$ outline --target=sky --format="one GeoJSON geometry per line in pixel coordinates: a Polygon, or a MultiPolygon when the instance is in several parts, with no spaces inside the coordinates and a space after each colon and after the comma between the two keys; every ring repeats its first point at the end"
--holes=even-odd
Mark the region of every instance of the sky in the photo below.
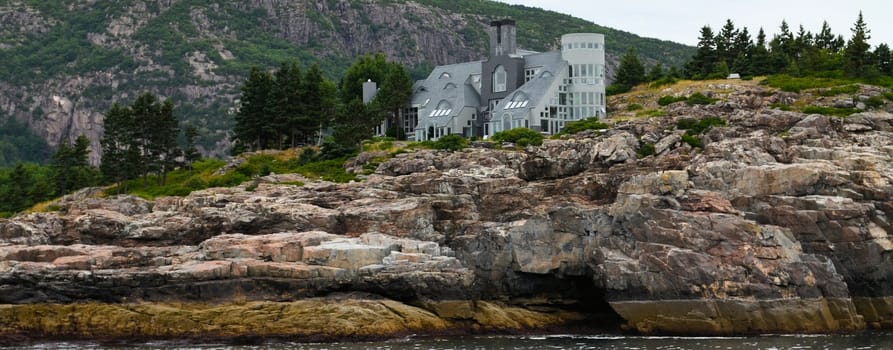
{"type": "Polygon", "coordinates": [[[886,43],[893,47],[893,0],[853,0],[847,1],[807,0],[751,0],[745,1],[671,0],[624,0],[602,1],[580,0],[496,0],[502,2],[540,8],[573,15],[600,25],[633,33],[645,37],[662,39],[695,46],[702,26],[709,25],[716,33],[730,18],[737,28],[746,27],[754,38],[760,27],[764,28],[769,40],[777,32],[782,20],[786,20],[795,34],[802,23],[806,30],[815,33],[820,31],[824,20],[828,21],[833,33],[850,39],[851,31],[861,9],[871,37],[869,43],[874,47],[880,43],[886,43]]]}

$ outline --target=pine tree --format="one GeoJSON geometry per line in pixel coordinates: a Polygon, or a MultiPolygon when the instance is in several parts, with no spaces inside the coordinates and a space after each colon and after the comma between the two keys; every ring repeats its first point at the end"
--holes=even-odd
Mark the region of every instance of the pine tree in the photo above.
{"type": "Polygon", "coordinates": [[[302,80],[301,98],[304,103],[304,111],[306,118],[300,126],[301,132],[304,136],[304,142],[307,143],[317,141],[312,138],[317,132],[321,132],[322,127],[328,125],[332,117],[332,112],[328,106],[335,103],[334,91],[326,91],[326,82],[318,65],[314,63],[309,69],[302,80]]]}
{"type": "Polygon", "coordinates": [[[870,38],[869,31],[860,11],[856,22],[851,30],[853,34],[844,51],[844,59],[846,63],[847,71],[854,76],[864,76],[867,72],[867,68],[871,65],[870,54],[870,45],[868,41],[870,38]]]}
{"type": "Polygon", "coordinates": [[[833,48],[836,38],[832,32],[830,26],[827,21],[823,21],[822,30],[815,36],[815,45],[817,49],[833,52],[833,48]]]}
{"type": "Polygon", "coordinates": [[[878,45],[874,52],[875,59],[878,71],[882,74],[893,76],[893,62],[891,62],[891,54],[889,46],[885,43],[883,43],[878,45]]]}
{"type": "Polygon", "coordinates": [[[85,136],[80,135],[72,146],[65,142],[61,142],[58,150],[53,156],[51,165],[56,195],[63,195],[84,187],[95,185],[97,175],[95,169],[90,166],[88,160],[90,142],[85,136]]]}
{"type": "Polygon", "coordinates": [[[197,147],[198,136],[200,136],[198,128],[192,124],[186,124],[184,131],[184,135],[186,143],[183,154],[186,168],[191,169],[193,163],[201,159],[201,155],[197,147]]]}
{"type": "Polygon", "coordinates": [[[405,138],[402,125],[399,125],[399,115],[400,111],[406,104],[412,95],[412,90],[413,82],[405,68],[400,63],[388,62],[386,69],[386,74],[376,97],[376,101],[387,114],[389,129],[387,132],[390,136],[400,139],[405,138]]]}
{"type": "Polygon", "coordinates": [[[774,73],[771,68],[771,58],[766,46],[766,36],[762,27],[758,33],[756,42],[753,46],[750,61],[751,73],[754,75],[764,75],[774,73]]]}
{"type": "Polygon", "coordinates": [[[235,125],[233,130],[235,143],[232,152],[237,153],[247,150],[257,150],[262,148],[268,143],[269,131],[264,125],[269,122],[267,118],[272,100],[270,96],[273,84],[273,79],[270,73],[262,70],[257,67],[252,67],[248,77],[241,87],[240,107],[235,117],[235,125]]]}
{"type": "Polygon", "coordinates": [[[134,137],[134,127],[133,116],[129,107],[120,106],[116,101],[105,115],[104,122],[104,133],[101,141],[102,149],[102,155],[101,170],[107,181],[118,183],[118,193],[127,191],[126,185],[121,187],[123,180],[136,176],[137,172],[136,167],[132,162],[140,160],[133,155],[138,153],[137,147],[134,137]]]}
{"type": "Polygon", "coordinates": [[[724,61],[729,64],[731,64],[739,53],[735,49],[735,40],[738,34],[733,23],[729,18],[715,38],[716,53],[718,61],[724,61]]]}
{"type": "Polygon", "coordinates": [[[644,82],[645,80],[645,69],[638,57],[634,48],[630,48],[625,55],[621,58],[620,65],[616,74],[614,84],[618,86],[618,92],[627,91],[633,87],[644,82]]]}
{"type": "Polygon", "coordinates": [[[657,63],[652,66],[647,75],[646,80],[649,81],[656,81],[661,79],[664,78],[665,74],[663,68],[663,66],[659,63],[657,63]]]}
{"type": "Polygon", "coordinates": [[[701,30],[696,55],[685,65],[685,74],[689,77],[697,79],[703,78],[712,73],[717,62],[715,38],[712,29],[708,26],[701,27],[701,30]]]}

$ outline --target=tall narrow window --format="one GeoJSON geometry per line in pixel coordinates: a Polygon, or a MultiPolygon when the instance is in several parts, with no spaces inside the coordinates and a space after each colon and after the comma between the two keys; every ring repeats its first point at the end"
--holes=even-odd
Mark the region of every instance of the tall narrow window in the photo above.
{"type": "Polygon", "coordinates": [[[502,65],[498,65],[494,71],[493,76],[493,92],[502,92],[506,91],[507,79],[507,74],[505,69],[502,65]]]}

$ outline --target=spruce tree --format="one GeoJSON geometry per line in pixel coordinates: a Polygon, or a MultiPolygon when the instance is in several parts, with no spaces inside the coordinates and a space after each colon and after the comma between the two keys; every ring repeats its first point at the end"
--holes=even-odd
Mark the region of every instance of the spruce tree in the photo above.
{"type": "Polygon", "coordinates": [[[272,89],[273,81],[271,74],[256,67],[252,67],[246,80],[241,87],[240,106],[235,118],[235,125],[233,131],[235,144],[233,148],[233,153],[239,153],[246,150],[258,150],[268,144],[269,128],[263,127],[268,121],[268,110],[271,109],[272,99],[270,95],[272,89]]]}
{"type": "Polygon", "coordinates": [[[750,61],[751,73],[754,75],[764,75],[774,73],[771,66],[771,59],[770,54],[766,46],[766,36],[763,28],[760,28],[756,41],[753,46],[750,61]]]}
{"type": "Polygon", "coordinates": [[[717,62],[715,38],[712,29],[708,26],[701,27],[701,30],[696,55],[685,65],[685,73],[688,77],[696,79],[703,79],[712,72],[717,62]]]}
{"type": "Polygon", "coordinates": [[[388,62],[384,78],[376,98],[376,102],[380,104],[383,111],[387,112],[388,123],[389,127],[387,131],[388,135],[400,139],[405,138],[403,126],[399,124],[399,118],[400,110],[405,106],[412,95],[412,90],[413,82],[408,73],[401,64],[393,62],[388,62]]]}
{"type": "Polygon", "coordinates": [[[867,69],[870,65],[870,45],[868,41],[870,38],[869,31],[860,11],[856,22],[851,30],[853,34],[848,42],[844,51],[844,59],[848,73],[854,76],[863,76],[867,73],[867,69]]]}
{"type": "Polygon", "coordinates": [[[624,92],[629,90],[633,87],[644,82],[645,80],[645,69],[638,57],[634,48],[630,48],[625,55],[621,58],[620,65],[616,74],[614,84],[617,88],[616,92],[624,92]]]}
{"type": "Polygon", "coordinates": [[[878,71],[882,74],[893,76],[893,63],[891,63],[891,54],[889,46],[885,43],[883,43],[878,45],[874,52],[875,60],[877,67],[878,71]]]}

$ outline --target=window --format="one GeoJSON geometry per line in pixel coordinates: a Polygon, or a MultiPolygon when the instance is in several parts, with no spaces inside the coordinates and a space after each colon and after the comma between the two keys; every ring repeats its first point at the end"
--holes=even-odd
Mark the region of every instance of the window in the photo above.
{"type": "Polygon", "coordinates": [[[456,88],[456,85],[451,82],[449,83],[448,83],[444,86],[444,90],[452,89],[456,88]]]}
{"type": "Polygon", "coordinates": [[[429,115],[429,117],[436,117],[449,115],[452,111],[452,107],[450,103],[446,100],[442,100],[437,106],[429,115]]]}
{"type": "Polygon", "coordinates": [[[536,76],[540,71],[541,67],[533,67],[531,68],[526,68],[525,71],[525,82],[527,82],[535,78],[536,76]]]}
{"type": "Polygon", "coordinates": [[[506,91],[507,79],[507,73],[505,69],[502,65],[498,65],[494,71],[493,76],[493,87],[492,92],[502,92],[506,91]]]}
{"type": "Polygon", "coordinates": [[[439,79],[447,79],[451,78],[451,74],[448,72],[443,72],[439,77],[439,79]]]}

